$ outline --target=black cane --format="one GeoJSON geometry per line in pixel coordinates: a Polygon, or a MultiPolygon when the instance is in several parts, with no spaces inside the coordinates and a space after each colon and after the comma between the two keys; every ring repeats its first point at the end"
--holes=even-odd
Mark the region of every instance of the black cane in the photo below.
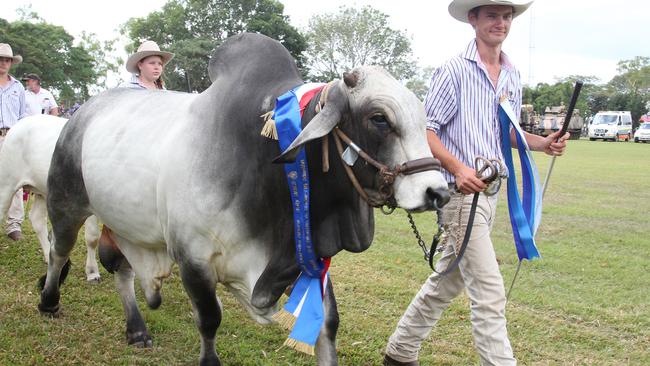
{"type": "MultiPolygon", "coordinates": [[[[561,130],[558,140],[566,134],[576,103],[582,87],[584,82],[578,80],[575,85],[573,93],[561,130]]],[[[542,193],[542,197],[544,197],[548,182],[553,169],[556,156],[554,155],[551,160],[549,167],[543,186],[542,193]]]]}

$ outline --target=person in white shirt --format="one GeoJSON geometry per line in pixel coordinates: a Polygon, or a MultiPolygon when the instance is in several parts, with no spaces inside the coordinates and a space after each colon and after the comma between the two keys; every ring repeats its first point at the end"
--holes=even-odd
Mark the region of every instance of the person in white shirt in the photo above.
{"type": "Polygon", "coordinates": [[[42,88],[40,84],[41,80],[38,74],[26,74],[22,79],[26,84],[26,111],[27,115],[46,114],[57,116],[59,115],[59,110],[56,102],[51,92],[46,89],[42,88]]]}

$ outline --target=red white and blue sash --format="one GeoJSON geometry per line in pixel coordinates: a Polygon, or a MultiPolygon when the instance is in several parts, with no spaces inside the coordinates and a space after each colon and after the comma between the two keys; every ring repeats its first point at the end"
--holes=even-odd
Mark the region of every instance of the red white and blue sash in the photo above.
{"type": "MultiPolygon", "coordinates": [[[[292,331],[284,344],[301,351],[313,355],[316,342],[324,320],[323,298],[327,287],[330,258],[317,258],[314,244],[311,239],[309,195],[309,183],[308,168],[305,150],[303,148],[298,154],[295,162],[284,165],[292,201],[294,221],[294,235],[296,251],[296,259],[302,272],[294,284],[291,294],[283,309],[274,315],[274,319],[292,331]]],[[[304,84],[291,90],[277,98],[273,116],[281,151],[285,151],[301,132],[301,117],[306,107],[314,96],[323,88],[326,84],[304,84]]]]}

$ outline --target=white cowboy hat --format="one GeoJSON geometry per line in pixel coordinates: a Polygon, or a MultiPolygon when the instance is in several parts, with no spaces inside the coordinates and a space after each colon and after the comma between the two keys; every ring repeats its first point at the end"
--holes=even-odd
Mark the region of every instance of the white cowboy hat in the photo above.
{"type": "Polygon", "coordinates": [[[12,49],[10,45],[5,43],[0,43],[0,57],[3,57],[12,58],[12,64],[20,64],[23,60],[22,56],[18,55],[13,56],[13,52],[12,49]]]}
{"type": "Polygon", "coordinates": [[[148,40],[146,40],[138,47],[137,52],[131,55],[128,59],[126,63],[126,67],[127,71],[136,74],[140,72],[137,66],[138,62],[147,57],[154,55],[160,56],[163,62],[163,66],[171,60],[174,56],[174,54],[169,52],[160,51],[160,49],[156,42],[148,40]]]}
{"type": "Polygon", "coordinates": [[[532,4],[534,0],[524,1],[493,0],[492,0],[454,0],[448,5],[448,10],[452,17],[462,22],[468,23],[468,12],[472,9],[476,7],[490,5],[495,5],[512,6],[514,10],[513,18],[523,13],[532,4]]]}

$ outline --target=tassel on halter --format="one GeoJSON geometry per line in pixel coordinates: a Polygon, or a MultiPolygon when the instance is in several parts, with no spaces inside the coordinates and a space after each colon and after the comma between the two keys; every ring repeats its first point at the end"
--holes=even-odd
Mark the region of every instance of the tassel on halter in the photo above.
{"type": "Polygon", "coordinates": [[[264,125],[261,131],[261,135],[270,139],[278,140],[278,135],[275,123],[273,119],[274,111],[270,111],[260,116],[260,117],[264,119],[264,125]]]}

